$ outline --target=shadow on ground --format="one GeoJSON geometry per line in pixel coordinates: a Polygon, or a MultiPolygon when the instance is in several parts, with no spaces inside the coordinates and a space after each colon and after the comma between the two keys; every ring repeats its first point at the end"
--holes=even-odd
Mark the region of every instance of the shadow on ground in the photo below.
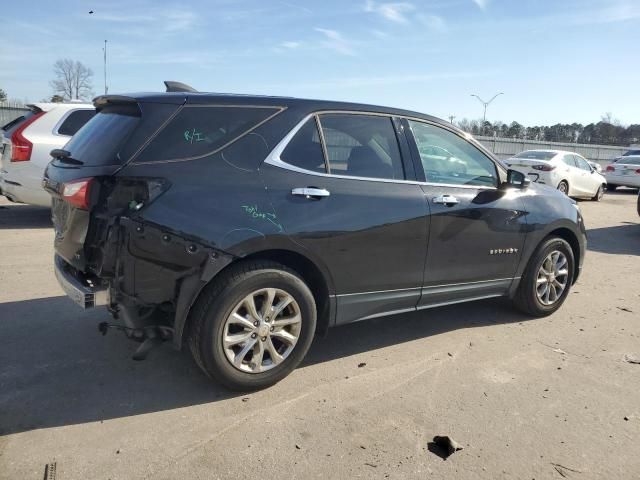
{"type": "Polygon", "coordinates": [[[51,209],[47,208],[21,204],[15,204],[3,201],[0,205],[0,230],[7,229],[21,229],[48,228],[52,228],[51,217],[51,209]]]}
{"type": "Polygon", "coordinates": [[[593,229],[589,229],[587,233],[587,246],[588,250],[611,254],[624,255],[640,255],[640,223],[629,223],[623,225],[593,229]]]}
{"type": "MultiPolygon", "coordinates": [[[[197,368],[186,351],[178,352],[167,345],[156,348],[145,362],[134,362],[130,358],[137,345],[114,331],[103,337],[98,334],[97,323],[108,319],[104,308],[81,313],[67,297],[53,297],[0,304],[0,435],[148,413],[213,402],[238,395],[214,384],[197,368]]],[[[515,312],[506,301],[498,300],[442,308],[362,322],[332,329],[326,338],[317,338],[301,368],[328,361],[458,329],[522,321],[526,318],[515,312]]]]}

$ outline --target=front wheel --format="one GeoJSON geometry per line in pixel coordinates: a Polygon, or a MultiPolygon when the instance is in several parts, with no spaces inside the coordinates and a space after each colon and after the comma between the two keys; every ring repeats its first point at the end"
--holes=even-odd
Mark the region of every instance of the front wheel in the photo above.
{"type": "Polygon", "coordinates": [[[601,185],[595,195],[592,199],[594,201],[601,201],[604,195],[604,185],[601,185]]]}
{"type": "Polygon", "coordinates": [[[204,291],[194,308],[189,337],[189,346],[197,364],[211,377],[232,390],[244,391],[260,389],[275,384],[293,371],[307,353],[314,335],[316,323],[316,305],[312,292],[297,273],[275,262],[248,262],[233,267],[204,291]]]}
{"type": "Polygon", "coordinates": [[[574,256],[570,245],[563,239],[559,237],[551,237],[543,242],[537,249],[529,261],[519,285],[514,301],[515,306],[525,313],[538,317],[547,316],[558,310],[567,297],[574,278],[574,256]]]}

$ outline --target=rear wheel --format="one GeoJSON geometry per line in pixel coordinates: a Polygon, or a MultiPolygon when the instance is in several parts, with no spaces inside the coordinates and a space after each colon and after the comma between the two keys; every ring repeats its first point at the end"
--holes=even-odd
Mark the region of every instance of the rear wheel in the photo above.
{"type": "Polygon", "coordinates": [[[566,298],[574,279],[574,256],[570,245],[563,239],[559,237],[552,237],[542,242],[530,259],[520,283],[514,301],[515,307],[526,313],[538,317],[549,315],[558,310],[566,298]]]}
{"type": "Polygon", "coordinates": [[[604,185],[601,185],[595,195],[592,199],[594,201],[601,201],[604,195],[604,185]]]}
{"type": "Polygon", "coordinates": [[[616,190],[618,186],[616,185],[611,184],[607,184],[607,189],[608,191],[612,191],[612,192],[616,190]]]}
{"type": "Polygon", "coordinates": [[[249,262],[233,267],[204,291],[194,308],[189,337],[189,346],[196,362],[208,375],[230,389],[242,391],[260,389],[274,384],[289,374],[300,362],[308,351],[314,335],[316,322],[316,307],[313,295],[302,279],[293,271],[282,265],[274,262],[249,262]]]}
{"type": "Polygon", "coordinates": [[[568,195],[569,190],[569,186],[567,182],[563,180],[559,183],[557,188],[558,190],[566,195],[568,195]]]}

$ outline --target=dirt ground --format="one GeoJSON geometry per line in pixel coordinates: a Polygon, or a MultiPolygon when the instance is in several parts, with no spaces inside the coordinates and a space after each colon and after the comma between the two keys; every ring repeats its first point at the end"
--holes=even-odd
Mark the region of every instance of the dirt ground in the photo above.
{"type": "Polygon", "coordinates": [[[237,395],[212,384],[195,366],[189,356],[165,346],[155,350],[144,363],[129,359],[136,346],[115,331],[100,337],[96,325],[109,317],[104,309],[83,312],[63,295],[52,273],[52,233],[47,210],[0,201],[0,479],[42,479],[47,464],[55,463],[57,480],[81,479],[372,478],[411,479],[563,479],[640,478],[640,365],[625,362],[625,354],[640,355],[640,221],[635,208],[636,195],[629,191],[606,195],[602,202],[580,202],[589,231],[589,249],[582,276],[561,311],[549,318],[533,320],[513,311],[505,300],[466,304],[364,322],[331,330],[327,338],[318,338],[303,365],[277,386],[251,395],[237,395]],[[430,451],[428,444],[435,435],[450,435],[465,448],[444,460],[430,451]]]}

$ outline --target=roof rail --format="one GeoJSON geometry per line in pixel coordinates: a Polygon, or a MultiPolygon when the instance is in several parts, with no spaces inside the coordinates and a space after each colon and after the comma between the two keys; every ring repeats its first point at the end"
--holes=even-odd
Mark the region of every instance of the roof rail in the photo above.
{"type": "Polygon", "coordinates": [[[176,81],[164,81],[166,88],[166,92],[199,92],[192,87],[184,83],[176,81]]]}

